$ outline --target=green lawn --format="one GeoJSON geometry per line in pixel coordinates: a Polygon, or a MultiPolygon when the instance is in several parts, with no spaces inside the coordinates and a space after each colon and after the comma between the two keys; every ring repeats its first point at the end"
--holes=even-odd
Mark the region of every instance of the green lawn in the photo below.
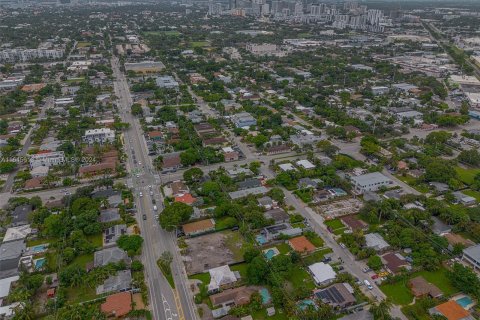
{"type": "Polygon", "coordinates": [[[322,238],[316,234],[312,237],[311,235],[308,239],[315,247],[319,248],[324,246],[324,242],[322,238]]]}
{"type": "Polygon", "coordinates": [[[276,314],[273,316],[269,317],[267,314],[266,309],[262,309],[258,311],[253,312],[251,315],[253,319],[258,320],[288,320],[288,317],[283,311],[276,308],[276,314]]]}
{"type": "Polygon", "coordinates": [[[99,234],[88,236],[87,237],[88,240],[97,248],[99,248],[103,246],[103,235],[104,234],[100,233],[99,234]]]}
{"type": "Polygon", "coordinates": [[[211,278],[209,273],[207,272],[198,274],[190,276],[189,275],[189,279],[196,279],[202,281],[203,284],[208,285],[210,282],[211,278]]]}
{"type": "Polygon", "coordinates": [[[476,174],[480,173],[480,169],[468,169],[456,166],[455,169],[458,175],[460,180],[464,183],[469,185],[473,183],[474,178],[476,174]]]}
{"type": "Polygon", "coordinates": [[[308,290],[312,290],[315,288],[315,284],[310,274],[303,268],[299,266],[294,266],[291,271],[288,277],[287,278],[288,280],[292,285],[296,292],[300,288],[304,287],[308,289],[308,290]]]}
{"type": "Polygon", "coordinates": [[[161,35],[174,36],[178,36],[182,34],[178,31],[172,30],[168,31],[150,31],[143,33],[147,36],[157,36],[161,35]]]}
{"type": "Polygon", "coordinates": [[[242,236],[239,232],[226,231],[225,233],[227,236],[225,242],[226,247],[227,247],[232,251],[235,261],[243,261],[243,255],[245,251],[246,247],[245,246],[245,242],[242,236]]]}
{"type": "Polygon", "coordinates": [[[194,41],[190,43],[190,45],[192,48],[201,47],[205,47],[209,45],[209,42],[207,41],[194,41]]]}
{"type": "Polygon", "coordinates": [[[77,264],[83,268],[85,268],[86,264],[89,262],[95,261],[94,260],[94,255],[92,252],[91,254],[87,254],[78,256],[72,261],[72,264],[77,264]]]}
{"type": "Polygon", "coordinates": [[[331,219],[333,220],[328,220],[324,221],[324,224],[329,227],[333,230],[344,228],[345,228],[344,224],[338,219],[331,219]]]}
{"type": "Polygon", "coordinates": [[[53,240],[52,239],[44,238],[38,238],[40,239],[28,240],[27,239],[26,246],[29,247],[30,247],[43,244],[49,243],[53,240]]]}
{"type": "Polygon", "coordinates": [[[331,250],[333,249],[327,248],[315,252],[303,258],[303,261],[304,265],[308,265],[306,266],[322,261],[326,254],[327,254],[333,251],[331,250]]]}
{"type": "MultiPolygon", "coordinates": [[[[458,292],[459,290],[455,288],[447,278],[447,270],[444,268],[440,268],[439,270],[433,271],[422,271],[412,274],[410,278],[418,276],[422,276],[426,281],[430,282],[435,285],[443,292],[446,297],[450,296],[458,292]]],[[[380,286],[381,290],[391,299],[394,304],[403,305],[407,305],[413,301],[413,296],[410,290],[407,285],[409,279],[406,279],[393,284],[385,284],[380,286]]]]}
{"type": "Polygon", "coordinates": [[[230,267],[232,271],[238,271],[243,279],[245,279],[247,274],[247,264],[245,263],[239,263],[241,264],[237,264],[230,267]]]}
{"type": "Polygon", "coordinates": [[[291,251],[291,247],[286,243],[282,243],[274,246],[279,250],[279,252],[282,254],[287,254],[291,251]]]}
{"type": "Polygon", "coordinates": [[[88,47],[92,45],[90,42],[78,42],[77,44],[77,48],[81,48],[88,47]]]}
{"type": "Polygon", "coordinates": [[[439,270],[433,271],[421,271],[414,274],[414,276],[422,275],[427,281],[435,285],[443,292],[445,296],[450,296],[460,291],[456,287],[455,288],[447,277],[447,270],[444,268],[440,268],[439,270]]]}
{"type": "Polygon", "coordinates": [[[427,184],[417,181],[417,179],[411,176],[407,175],[403,176],[404,175],[395,175],[398,179],[412,187],[418,191],[422,193],[427,193],[429,190],[429,188],[427,184]]]}
{"type": "Polygon", "coordinates": [[[297,196],[305,203],[310,203],[313,199],[313,191],[310,189],[299,189],[293,192],[296,196],[297,196]]]}
{"type": "Polygon", "coordinates": [[[470,190],[467,190],[461,191],[465,194],[473,197],[479,201],[480,203],[480,192],[478,191],[472,190],[468,189],[470,190]]]}
{"type": "Polygon", "coordinates": [[[238,221],[233,217],[221,217],[223,218],[216,219],[215,222],[215,228],[217,231],[222,230],[229,229],[233,227],[238,224],[238,221]]]}
{"type": "Polygon", "coordinates": [[[70,287],[66,288],[67,294],[67,300],[71,303],[69,304],[74,304],[91,300],[97,298],[96,294],[96,290],[94,286],[91,288],[87,286],[83,286],[81,287],[76,287],[72,288],[70,287]]]}
{"type": "Polygon", "coordinates": [[[410,290],[407,286],[408,279],[392,284],[384,284],[380,285],[380,289],[390,298],[393,304],[400,305],[407,305],[413,301],[413,296],[410,290]]]}

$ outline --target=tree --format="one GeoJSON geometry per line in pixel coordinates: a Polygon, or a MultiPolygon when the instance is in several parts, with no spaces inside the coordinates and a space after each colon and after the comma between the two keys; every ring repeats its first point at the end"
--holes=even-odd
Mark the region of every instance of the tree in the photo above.
{"type": "Polygon", "coordinates": [[[376,271],[380,270],[382,268],[383,264],[381,260],[381,258],[376,255],[373,255],[368,259],[367,266],[376,271]]]}
{"type": "Polygon", "coordinates": [[[476,299],[480,298],[480,280],[477,276],[475,272],[459,263],[455,263],[452,268],[447,274],[448,278],[451,280],[453,285],[457,288],[462,288],[463,291],[468,294],[472,294],[476,299]]]}
{"type": "Polygon", "coordinates": [[[429,160],[425,167],[426,172],[425,173],[425,177],[426,181],[435,181],[439,182],[448,183],[450,179],[454,179],[458,176],[451,162],[440,158],[433,158],[429,160]]]}
{"type": "Polygon", "coordinates": [[[183,177],[187,184],[192,184],[192,183],[200,181],[203,177],[204,175],[203,171],[199,168],[195,168],[197,167],[186,170],[183,174],[183,177]]]}
{"type": "Polygon", "coordinates": [[[249,164],[249,169],[255,174],[259,174],[259,170],[261,166],[261,163],[258,161],[254,161],[249,164]]]}
{"type": "Polygon", "coordinates": [[[378,304],[374,304],[370,307],[370,311],[373,315],[374,316],[374,320],[389,320],[393,319],[390,314],[391,304],[391,303],[388,299],[382,301],[378,304]]]}
{"type": "Polygon", "coordinates": [[[476,166],[476,167],[480,165],[480,154],[476,149],[472,149],[470,150],[462,150],[458,156],[458,158],[457,156],[458,161],[465,163],[471,166],[476,166]]]}
{"type": "Polygon", "coordinates": [[[163,211],[161,215],[159,215],[159,221],[162,228],[168,231],[172,231],[176,229],[179,225],[189,220],[193,212],[193,208],[190,206],[181,202],[176,202],[167,206],[163,211]]]}
{"type": "Polygon", "coordinates": [[[17,166],[15,162],[1,162],[0,165],[0,174],[3,174],[8,173],[14,171],[17,166]]]}
{"type": "Polygon", "coordinates": [[[251,262],[248,264],[247,269],[247,279],[249,283],[259,285],[257,284],[262,284],[266,282],[267,276],[269,272],[269,268],[267,263],[263,257],[262,256],[258,256],[254,258],[253,258],[251,262]]]}
{"type": "Polygon", "coordinates": [[[129,256],[139,255],[141,251],[141,247],[143,243],[143,239],[141,236],[137,235],[122,235],[118,238],[117,243],[118,247],[119,247],[127,252],[129,256]]]}
{"type": "Polygon", "coordinates": [[[280,204],[283,204],[285,196],[285,195],[282,189],[278,188],[273,188],[268,192],[268,196],[269,196],[275,201],[280,204]]]}
{"type": "Polygon", "coordinates": [[[144,267],[141,261],[137,260],[134,260],[131,265],[131,270],[135,272],[137,271],[141,271],[145,268],[144,267]]]}
{"type": "Polygon", "coordinates": [[[324,153],[325,153],[326,156],[331,157],[335,155],[340,149],[336,146],[331,143],[330,141],[326,140],[322,140],[317,143],[317,148],[324,153]]]}
{"type": "Polygon", "coordinates": [[[180,154],[180,159],[183,166],[189,166],[193,165],[199,161],[200,159],[200,157],[198,153],[195,149],[191,148],[190,148],[180,154]]]}

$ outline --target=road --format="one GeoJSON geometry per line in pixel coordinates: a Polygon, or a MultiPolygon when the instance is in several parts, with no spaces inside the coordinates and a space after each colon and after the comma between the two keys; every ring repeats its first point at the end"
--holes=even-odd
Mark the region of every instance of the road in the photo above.
{"type": "Polygon", "coordinates": [[[149,296],[152,315],[154,320],[197,319],[196,309],[193,304],[193,297],[187,285],[188,283],[184,267],[177,250],[176,240],[173,233],[164,231],[156,220],[152,202],[154,198],[159,210],[163,209],[163,197],[159,188],[162,183],[160,177],[156,172],[149,157],[146,145],[139,122],[129,112],[132,101],[126,77],[120,70],[118,59],[113,57],[111,63],[115,78],[114,84],[115,94],[119,99],[118,104],[122,120],[130,124],[130,128],[124,134],[125,147],[128,157],[127,170],[132,174],[128,184],[135,192],[135,201],[137,210],[136,217],[145,242],[142,252],[142,258],[145,268],[146,279],[149,290],[149,296]],[[173,254],[172,271],[174,278],[176,289],[172,289],[156,264],[163,251],[169,251],[173,254]],[[142,218],[146,214],[146,221],[142,218]]]}
{"type": "MultiPolygon", "coordinates": [[[[25,157],[32,143],[31,139],[31,135],[35,128],[39,124],[35,124],[28,132],[21,143],[23,144],[22,149],[18,152],[16,156],[20,159],[25,157]]],[[[3,187],[2,192],[11,192],[14,181],[14,178],[18,170],[15,170],[9,174],[7,179],[3,187]]],[[[52,107],[54,102],[53,97],[48,97],[44,105],[40,108],[40,112],[37,119],[43,119],[45,115],[46,109],[52,107]]]]}

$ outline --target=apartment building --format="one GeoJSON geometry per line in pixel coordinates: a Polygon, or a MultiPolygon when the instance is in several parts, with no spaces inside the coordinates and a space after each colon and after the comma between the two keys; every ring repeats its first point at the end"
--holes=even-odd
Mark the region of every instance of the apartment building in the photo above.
{"type": "Polygon", "coordinates": [[[58,151],[54,152],[48,152],[32,155],[29,160],[30,168],[33,169],[41,166],[45,166],[48,167],[57,165],[62,164],[65,162],[65,156],[63,151],[58,151]]]}
{"type": "Polygon", "coordinates": [[[85,131],[85,135],[83,136],[83,140],[89,144],[92,144],[97,143],[102,144],[110,142],[113,142],[115,138],[115,132],[112,130],[108,128],[101,128],[99,129],[93,129],[87,130],[85,131]]]}

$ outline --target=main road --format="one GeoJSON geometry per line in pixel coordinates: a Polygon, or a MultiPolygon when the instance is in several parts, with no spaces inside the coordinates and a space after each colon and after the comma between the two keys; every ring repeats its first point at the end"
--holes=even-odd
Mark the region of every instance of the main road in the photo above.
{"type": "Polygon", "coordinates": [[[188,280],[178,250],[175,237],[172,232],[166,232],[159,225],[155,215],[153,200],[161,213],[163,206],[163,197],[159,187],[162,183],[160,177],[156,172],[149,157],[145,141],[139,122],[129,111],[133,102],[125,75],[121,72],[118,58],[112,57],[111,64],[115,79],[114,84],[115,94],[118,98],[118,107],[122,120],[130,124],[129,129],[124,134],[125,149],[128,156],[127,169],[130,173],[129,185],[135,192],[136,216],[144,241],[142,253],[142,258],[144,265],[152,315],[154,320],[197,319],[197,315],[193,301],[193,297],[188,286],[188,280]],[[176,289],[172,288],[158,267],[157,262],[161,254],[166,251],[173,253],[172,271],[176,289]]]}

